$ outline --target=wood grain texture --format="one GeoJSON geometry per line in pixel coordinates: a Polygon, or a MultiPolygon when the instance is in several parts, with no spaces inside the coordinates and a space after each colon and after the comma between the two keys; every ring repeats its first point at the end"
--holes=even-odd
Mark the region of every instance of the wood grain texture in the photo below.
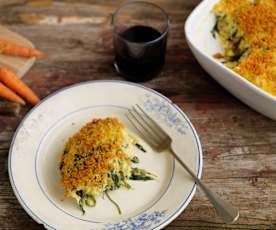
{"type": "MultiPolygon", "coordinates": [[[[195,126],[202,142],[204,158],[203,179],[224,198],[229,200],[240,209],[240,218],[237,223],[229,225],[222,224],[211,205],[202,192],[198,191],[190,204],[184,212],[165,229],[192,229],[276,229],[276,122],[269,119],[253,111],[232,96],[209,77],[207,73],[203,71],[189,50],[185,41],[183,31],[183,25],[186,18],[193,8],[198,4],[200,0],[156,0],[156,2],[168,12],[171,19],[171,28],[169,36],[166,65],[163,72],[156,78],[143,84],[162,93],[178,104],[189,117],[195,126]]],[[[25,82],[31,86],[42,98],[63,87],[78,82],[97,79],[122,79],[115,72],[112,65],[113,58],[112,39],[109,23],[110,15],[122,1],[102,0],[59,1],[41,0],[32,1],[12,0],[0,0],[0,22],[31,40],[39,48],[47,52],[49,56],[39,60],[24,78],[25,82]]],[[[25,230],[43,229],[43,227],[33,221],[20,206],[12,191],[9,181],[7,167],[8,151],[12,136],[19,123],[30,108],[23,107],[18,116],[0,116],[0,229],[21,229],[25,230]]]]}

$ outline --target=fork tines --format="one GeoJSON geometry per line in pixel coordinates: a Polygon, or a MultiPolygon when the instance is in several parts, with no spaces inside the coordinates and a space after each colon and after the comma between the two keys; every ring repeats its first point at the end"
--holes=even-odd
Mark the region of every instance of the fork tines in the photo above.
{"type": "Polygon", "coordinates": [[[141,136],[153,147],[156,148],[160,148],[165,140],[169,139],[169,137],[163,130],[144,110],[140,105],[136,104],[135,106],[132,106],[132,108],[128,110],[128,114],[126,114],[127,118],[136,129],[141,136]]]}

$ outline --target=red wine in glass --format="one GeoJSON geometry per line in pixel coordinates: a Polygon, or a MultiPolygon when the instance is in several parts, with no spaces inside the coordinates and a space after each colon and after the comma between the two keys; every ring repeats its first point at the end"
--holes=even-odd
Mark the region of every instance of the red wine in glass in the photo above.
{"type": "Polygon", "coordinates": [[[161,70],[163,66],[165,61],[165,57],[167,34],[162,34],[157,30],[151,27],[147,26],[140,25],[136,25],[126,29],[121,32],[114,38],[115,58],[115,66],[118,72],[125,76],[129,80],[138,82],[141,81],[145,81],[150,79],[157,75],[161,70]]]}
{"type": "Polygon", "coordinates": [[[115,56],[114,65],[118,73],[119,73],[129,80],[137,82],[145,81],[151,79],[155,76],[160,73],[165,62],[166,45],[169,28],[169,18],[165,11],[157,5],[153,3],[142,1],[129,1],[117,9],[112,16],[113,39],[114,43],[114,50],[115,56]]]}

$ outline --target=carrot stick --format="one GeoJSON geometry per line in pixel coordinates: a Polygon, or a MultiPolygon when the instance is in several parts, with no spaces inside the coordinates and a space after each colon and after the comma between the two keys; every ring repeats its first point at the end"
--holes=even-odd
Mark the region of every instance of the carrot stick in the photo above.
{"type": "Polygon", "coordinates": [[[2,97],[9,100],[10,101],[18,103],[24,105],[25,103],[25,101],[12,91],[4,85],[1,82],[0,84],[0,97],[2,97]]]}
{"type": "Polygon", "coordinates": [[[0,53],[7,55],[15,56],[28,57],[41,57],[46,55],[42,52],[36,49],[15,44],[15,43],[10,42],[0,39],[0,53]]]}
{"type": "Polygon", "coordinates": [[[0,81],[2,81],[5,85],[24,98],[30,103],[34,105],[38,103],[40,100],[36,94],[22,81],[11,71],[6,68],[2,67],[4,68],[0,68],[0,81]]]}

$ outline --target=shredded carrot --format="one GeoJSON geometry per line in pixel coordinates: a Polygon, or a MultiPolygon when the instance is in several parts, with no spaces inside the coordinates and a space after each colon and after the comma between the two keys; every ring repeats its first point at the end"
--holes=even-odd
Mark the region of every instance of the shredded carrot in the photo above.
{"type": "Polygon", "coordinates": [[[22,81],[11,71],[6,68],[2,67],[4,68],[0,68],[0,81],[2,82],[8,87],[17,93],[24,98],[30,103],[34,105],[38,103],[40,100],[36,94],[22,81]]]}
{"type": "Polygon", "coordinates": [[[2,97],[10,101],[18,103],[24,105],[25,103],[25,101],[12,91],[4,85],[1,82],[0,85],[0,97],[2,97]]]}
{"type": "Polygon", "coordinates": [[[6,41],[2,39],[0,39],[0,53],[7,55],[25,57],[41,57],[46,55],[43,52],[33,48],[21,46],[11,42],[6,41]]]}

